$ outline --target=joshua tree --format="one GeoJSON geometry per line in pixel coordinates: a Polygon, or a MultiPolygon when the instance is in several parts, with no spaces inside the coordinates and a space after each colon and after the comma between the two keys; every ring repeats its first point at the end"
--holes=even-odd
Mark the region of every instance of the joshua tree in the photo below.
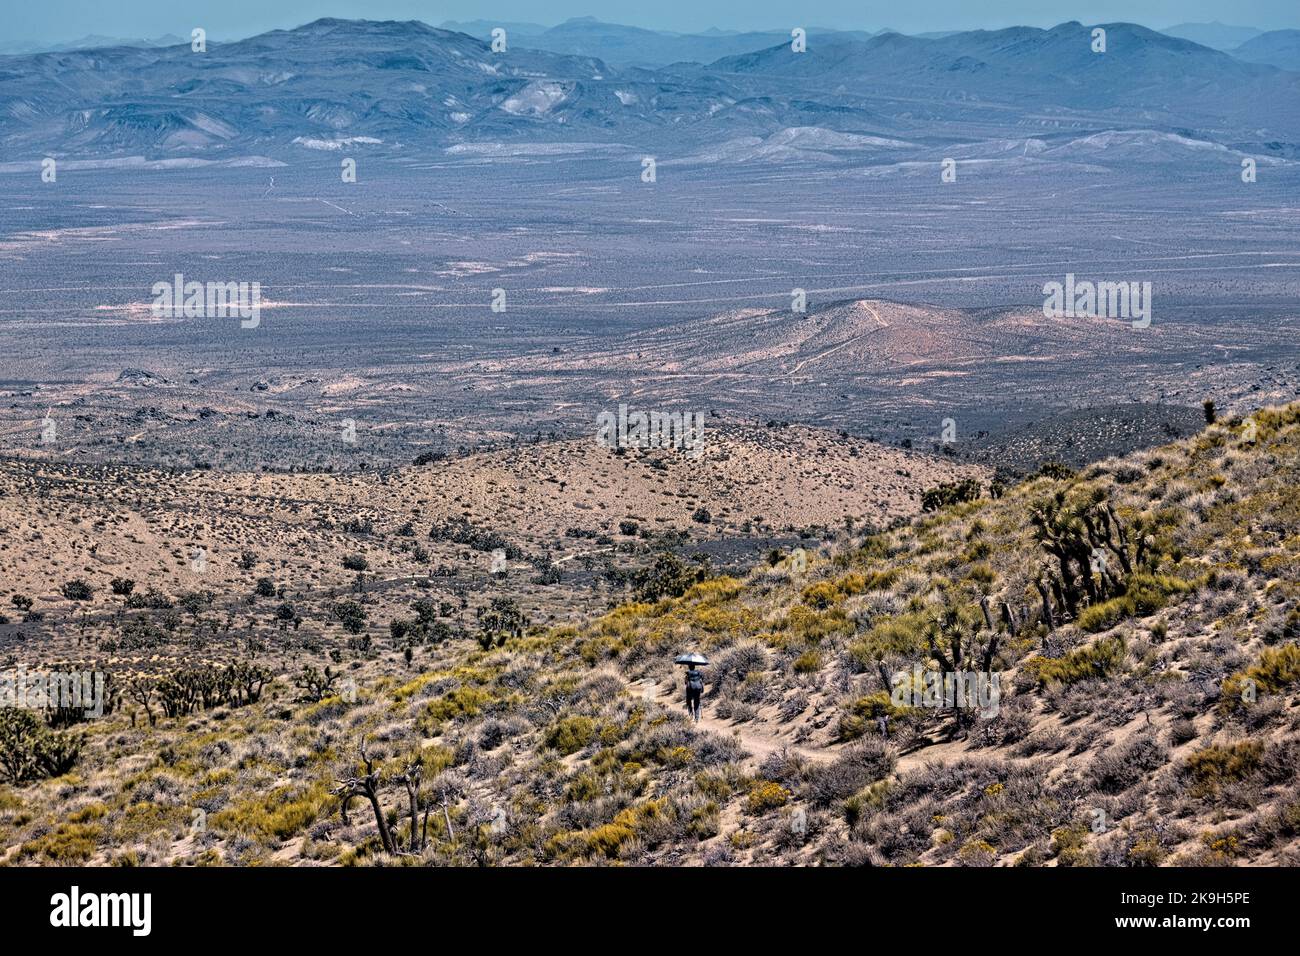
{"type": "Polygon", "coordinates": [[[1044,602],[1043,619],[1050,632],[1057,622],[1052,602],[1071,617],[1076,616],[1081,605],[1107,599],[1124,592],[1126,579],[1138,568],[1153,565],[1154,545],[1149,519],[1139,516],[1125,523],[1106,499],[1104,490],[1096,489],[1082,502],[1069,502],[1063,490],[1036,506],[1031,517],[1043,549],[1056,560],[1056,572],[1048,565],[1036,583],[1044,602]],[[1118,568],[1107,557],[1113,555],[1118,568]]]}
{"type": "Polygon", "coordinates": [[[197,631],[200,618],[204,611],[214,603],[215,596],[211,590],[195,590],[182,593],[178,599],[179,606],[191,615],[192,623],[192,629],[197,631]]]}
{"type": "Polygon", "coordinates": [[[339,676],[327,665],[323,672],[310,665],[305,665],[301,674],[296,678],[295,683],[303,692],[302,699],[308,702],[317,702],[334,693],[333,686],[339,676]]]}
{"type": "Polygon", "coordinates": [[[522,635],[527,626],[527,618],[514,600],[507,598],[493,598],[488,608],[480,607],[476,613],[480,628],[479,642],[485,649],[489,649],[496,643],[504,644],[507,639],[522,635]]]}
{"type": "Polygon", "coordinates": [[[229,667],[230,682],[236,704],[250,704],[258,701],[265,686],[272,678],[271,672],[266,668],[256,664],[240,661],[229,667]]]}
{"type": "Polygon", "coordinates": [[[79,753],[80,741],[72,735],[50,732],[31,711],[17,708],[0,708],[0,777],[13,784],[67,773],[75,763],[79,753]]]}
{"type": "Polygon", "coordinates": [[[453,771],[445,771],[436,777],[431,786],[437,794],[442,808],[448,839],[451,843],[455,841],[455,834],[450,815],[450,806],[463,797],[466,789],[466,781],[462,776],[453,771]]]}
{"type": "Polygon", "coordinates": [[[151,706],[154,692],[154,681],[149,677],[138,676],[131,679],[127,685],[127,694],[139,704],[145,712],[149,723],[151,727],[156,725],[156,718],[151,706]]]}
{"type": "MultiPolygon", "coordinates": [[[[983,649],[979,647],[980,627],[964,620],[957,608],[946,609],[927,634],[927,640],[931,654],[939,665],[941,679],[945,688],[951,673],[955,682],[959,680],[959,673],[973,671],[991,677],[992,666],[1001,636],[996,629],[991,629],[983,649]]],[[[962,701],[956,701],[955,716],[958,731],[965,725],[962,701]]]]}
{"type": "Polygon", "coordinates": [[[429,805],[425,803],[422,821],[417,830],[417,819],[419,815],[421,800],[419,791],[423,772],[423,767],[418,754],[409,761],[400,778],[405,786],[407,792],[410,817],[410,829],[408,845],[408,852],[417,853],[423,850],[426,844],[428,823],[429,805]]]}
{"type": "Polygon", "coordinates": [[[293,622],[296,616],[296,612],[292,604],[284,603],[277,608],[275,615],[279,629],[283,633],[286,629],[288,624],[293,622]]]}
{"type": "MultiPolygon", "coordinates": [[[[375,818],[378,831],[385,852],[392,854],[396,853],[393,834],[389,830],[378,796],[380,781],[380,772],[374,769],[374,760],[367,755],[365,742],[363,738],[358,747],[360,759],[364,767],[364,773],[351,775],[342,780],[331,790],[331,794],[341,798],[340,812],[342,821],[345,825],[349,825],[348,810],[351,801],[356,798],[364,798],[370,802],[375,818]]],[[[414,815],[415,802],[413,797],[412,811],[414,815]]]]}

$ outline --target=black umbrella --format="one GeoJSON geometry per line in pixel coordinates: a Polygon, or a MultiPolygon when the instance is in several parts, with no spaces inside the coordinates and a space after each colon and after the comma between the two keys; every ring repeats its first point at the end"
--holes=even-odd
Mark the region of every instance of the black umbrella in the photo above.
{"type": "Polygon", "coordinates": [[[681,655],[674,659],[674,663],[680,665],[696,665],[705,666],[709,665],[709,661],[702,654],[694,653],[681,655]]]}

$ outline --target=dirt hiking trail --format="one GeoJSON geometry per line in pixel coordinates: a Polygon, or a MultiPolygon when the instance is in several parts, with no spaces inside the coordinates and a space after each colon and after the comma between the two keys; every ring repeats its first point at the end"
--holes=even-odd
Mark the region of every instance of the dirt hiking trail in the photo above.
{"type": "MultiPolygon", "coordinates": [[[[765,734],[748,725],[725,721],[710,714],[710,706],[706,700],[701,709],[701,718],[696,726],[722,736],[734,738],[759,761],[771,755],[786,750],[816,764],[826,763],[834,759],[835,754],[825,751],[802,748],[778,736],[765,734]]],[[[652,701],[668,709],[686,710],[684,698],[673,688],[665,688],[652,678],[643,678],[630,683],[630,687],[648,701],[652,701]]]]}

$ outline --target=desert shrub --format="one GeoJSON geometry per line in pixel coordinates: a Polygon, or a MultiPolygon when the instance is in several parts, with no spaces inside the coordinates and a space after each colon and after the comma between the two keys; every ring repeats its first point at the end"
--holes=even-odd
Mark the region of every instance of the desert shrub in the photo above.
{"type": "Polygon", "coordinates": [[[1274,645],[1286,641],[1294,641],[1300,637],[1300,608],[1277,609],[1269,617],[1260,635],[1266,644],[1274,645]]]}
{"type": "Polygon", "coordinates": [[[54,830],[21,845],[18,852],[18,858],[42,858],[59,865],[74,865],[87,863],[94,854],[98,841],[103,834],[103,829],[100,825],[91,823],[64,823],[54,830]]]}
{"type": "Polygon", "coordinates": [[[758,781],[752,787],[746,801],[746,810],[751,814],[760,814],[772,809],[785,805],[789,800],[791,795],[789,791],[778,783],[771,781],[758,781]]]}
{"type": "Polygon", "coordinates": [[[760,673],[768,667],[768,653],[760,644],[746,642],[729,649],[717,659],[714,669],[716,676],[712,687],[715,694],[722,695],[726,692],[733,692],[752,674],[760,673]]]}
{"type": "Polygon", "coordinates": [[[820,610],[828,608],[839,601],[841,596],[833,581],[822,581],[808,586],[802,591],[801,600],[807,605],[820,610]]]}
{"type": "Polygon", "coordinates": [[[489,692],[480,687],[460,686],[449,691],[437,700],[431,701],[426,705],[417,723],[417,729],[428,737],[441,732],[441,725],[448,721],[475,717],[494,699],[489,692]]]}
{"type": "Polygon", "coordinates": [[[962,866],[981,867],[993,866],[997,853],[994,847],[984,840],[972,840],[963,845],[956,855],[957,863],[962,866]]]}
{"type": "Polygon", "coordinates": [[[778,632],[782,632],[778,639],[780,643],[804,644],[816,644],[833,635],[847,635],[853,632],[854,626],[841,607],[831,607],[824,611],[817,611],[803,604],[792,607],[778,627],[778,632]]]}
{"type": "Polygon", "coordinates": [[[1080,681],[1109,676],[1120,668],[1126,655],[1126,645],[1123,638],[1117,636],[1098,640],[1089,646],[1072,650],[1061,658],[1033,657],[1024,663],[1025,670],[1042,685],[1053,684],[1069,685],[1080,681]]]}
{"type": "Polygon", "coordinates": [[[1030,478],[1045,477],[1054,480],[1068,481],[1076,475],[1075,471],[1059,461],[1049,460],[1041,463],[1037,470],[1030,478]]]}
{"type": "Polygon", "coordinates": [[[596,737],[597,727],[595,721],[589,717],[579,715],[559,719],[548,731],[545,737],[546,745],[566,756],[575,753],[588,745],[596,737]]]}
{"type": "Polygon", "coordinates": [[[854,740],[861,737],[869,731],[877,730],[879,717],[891,718],[906,712],[907,708],[899,708],[893,705],[889,694],[883,690],[875,693],[857,698],[846,704],[837,726],[837,738],[842,741],[854,740]]]}
{"type": "Polygon", "coordinates": [[[1087,847],[1088,829],[1081,824],[1060,827],[1052,833],[1051,850],[1059,866],[1092,866],[1096,864],[1095,853],[1087,847]]]}
{"type": "Polygon", "coordinates": [[[480,729],[478,743],[483,750],[490,751],[495,749],[503,743],[508,733],[507,727],[500,721],[493,719],[488,719],[480,729]]]}
{"type": "Polygon", "coordinates": [[[892,654],[911,656],[924,652],[927,647],[927,637],[933,621],[921,612],[909,612],[892,617],[874,626],[848,649],[849,661],[857,672],[875,671],[876,661],[882,656],[892,654]]]}
{"type": "Polygon", "coordinates": [[[108,808],[102,803],[92,803],[68,815],[67,820],[72,823],[83,823],[92,822],[102,818],[108,814],[108,808]]]}
{"type": "Polygon", "coordinates": [[[895,753],[880,740],[868,739],[849,750],[832,762],[814,769],[810,774],[806,789],[808,799],[814,806],[825,807],[850,796],[867,785],[885,777],[892,771],[896,760],[895,753]]]}
{"type": "Polygon", "coordinates": [[[1034,732],[1018,745],[1015,752],[1020,757],[1030,757],[1046,753],[1057,753],[1069,746],[1070,741],[1062,731],[1057,728],[1049,727],[1034,732]]]}
{"type": "Polygon", "coordinates": [[[1196,738],[1197,734],[1195,723],[1188,719],[1176,719],[1169,726],[1169,738],[1172,746],[1179,746],[1196,738]]]}
{"type": "Polygon", "coordinates": [[[728,774],[724,772],[709,771],[697,774],[694,779],[695,788],[700,794],[713,800],[725,802],[730,798],[734,791],[733,782],[728,774]]]}
{"type": "Polygon", "coordinates": [[[1193,795],[1202,796],[1216,796],[1223,786],[1241,781],[1261,768],[1265,743],[1258,741],[1244,741],[1222,746],[1213,745],[1202,749],[1189,756],[1182,770],[1183,776],[1189,781],[1193,795]]]}
{"type": "Polygon", "coordinates": [[[1246,691],[1253,686],[1254,691],[1275,694],[1283,693],[1300,681],[1300,645],[1288,644],[1275,648],[1267,648],[1262,651],[1258,662],[1242,672],[1234,673],[1222,683],[1222,707],[1232,710],[1246,704],[1246,691]]]}
{"type": "Polygon", "coordinates": [[[801,653],[792,663],[792,670],[797,674],[813,674],[820,670],[822,663],[822,657],[821,652],[814,648],[810,648],[801,653]]]}
{"type": "Polygon", "coordinates": [[[820,581],[805,587],[801,593],[801,600],[809,606],[819,610],[823,610],[848,598],[865,592],[885,589],[891,586],[897,578],[898,571],[890,569],[869,574],[851,573],[837,579],[820,581]]]}
{"type": "Polygon", "coordinates": [[[758,773],[763,780],[774,781],[788,788],[795,786],[803,779],[808,765],[807,760],[797,752],[781,749],[783,750],[771,753],[759,764],[758,773]]]}
{"type": "MultiPolygon", "coordinates": [[[[242,835],[269,841],[284,840],[305,831],[308,826],[337,806],[324,781],[318,781],[306,787],[296,786],[283,786],[266,793],[238,803],[214,815],[210,821],[213,828],[219,832],[242,835]]],[[[142,804],[141,810],[154,809],[142,804]]]]}
{"type": "Polygon", "coordinates": [[[1077,622],[1081,629],[1088,632],[1097,632],[1106,630],[1129,618],[1149,616],[1163,608],[1171,596],[1191,590],[1191,584],[1173,576],[1135,573],[1126,583],[1124,594],[1106,601],[1090,606],[1080,612],[1077,622]]]}
{"type": "Polygon", "coordinates": [[[1147,778],[1167,762],[1168,750],[1152,737],[1140,736],[1126,744],[1111,748],[1096,757],[1089,766],[1087,774],[1089,783],[1093,789],[1108,794],[1119,794],[1147,778]]]}
{"type": "Polygon", "coordinates": [[[522,553],[517,547],[510,545],[500,533],[476,527],[464,517],[455,517],[441,524],[436,523],[430,528],[429,537],[435,541],[445,541],[468,546],[476,550],[485,552],[504,550],[508,559],[515,560],[522,558],[522,553]]]}
{"type": "Polygon", "coordinates": [[[650,566],[634,571],[629,578],[635,600],[639,602],[654,603],[664,598],[679,597],[696,584],[705,580],[708,574],[707,565],[702,563],[691,565],[675,554],[665,552],[658,554],[650,566]]]}
{"type": "Polygon", "coordinates": [[[79,602],[92,600],[94,589],[84,579],[76,578],[65,582],[60,591],[66,599],[79,602]]]}
{"type": "Polygon", "coordinates": [[[688,833],[700,840],[707,840],[719,834],[721,821],[720,808],[716,802],[710,800],[690,809],[686,827],[688,833]]]}
{"type": "Polygon", "coordinates": [[[1137,834],[1128,847],[1125,855],[1125,859],[1128,865],[1136,867],[1153,867],[1161,865],[1168,856],[1168,850],[1164,847],[1158,834],[1148,831],[1137,834]]]}
{"type": "Polygon", "coordinates": [[[787,723],[793,720],[805,711],[810,703],[810,698],[807,692],[800,690],[795,690],[786,697],[780,704],[778,708],[778,717],[782,723],[787,723]]]}
{"type": "Polygon", "coordinates": [[[348,633],[355,634],[360,634],[365,627],[367,615],[365,607],[353,599],[331,603],[329,610],[330,615],[339,622],[348,633]]]}
{"type": "Polygon", "coordinates": [[[673,835],[676,829],[676,810],[665,797],[629,807],[619,812],[611,822],[588,831],[561,833],[547,841],[545,851],[548,856],[570,859],[598,856],[616,860],[635,841],[639,840],[649,846],[654,846],[673,835]]]}

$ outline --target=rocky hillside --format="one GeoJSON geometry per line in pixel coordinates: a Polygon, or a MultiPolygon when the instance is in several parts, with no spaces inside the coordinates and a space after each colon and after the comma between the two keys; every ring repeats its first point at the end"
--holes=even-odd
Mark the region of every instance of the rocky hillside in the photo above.
{"type": "Polygon", "coordinates": [[[151,715],[129,690],[110,717],[67,730],[0,728],[55,767],[64,734],[83,735],[75,767],[61,776],[21,780],[0,789],[0,843],[7,863],[592,864],[1145,865],[1298,863],[1296,771],[1300,764],[1300,515],[1293,490],[1300,477],[1300,404],[1215,424],[1181,443],[1069,472],[1059,467],[1008,489],[961,482],[933,490],[919,519],[812,551],[779,551],[743,577],[706,578],[665,559],[636,581],[636,600],[580,626],[521,628],[504,613],[471,639],[410,642],[415,653],[333,654],[337,673],[277,674],[252,696],[220,673],[174,679],[214,687],[211,706],[176,707],[177,689],[155,686],[151,715]],[[701,724],[688,724],[672,657],[696,649],[711,658],[701,724]],[[926,695],[932,676],[956,672],[997,690],[973,710],[926,695]]]}

